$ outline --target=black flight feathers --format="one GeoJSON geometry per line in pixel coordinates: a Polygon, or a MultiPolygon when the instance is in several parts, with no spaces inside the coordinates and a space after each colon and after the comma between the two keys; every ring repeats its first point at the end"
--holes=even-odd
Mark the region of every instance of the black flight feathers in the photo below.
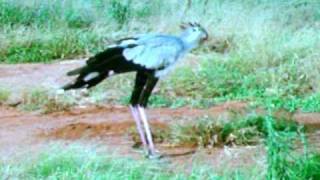
{"type": "Polygon", "coordinates": [[[73,70],[67,73],[68,76],[72,76],[77,75],[77,77],[75,81],[71,83],[64,86],[63,89],[67,90],[71,89],[82,88],[89,88],[96,85],[106,78],[111,74],[124,73],[134,71],[144,71],[152,74],[154,70],[147,69],[144,67],[126,59],[123,55],[124,48],[129,48],[137,46],[134,44],[121,44],[124,41],[131,40],[135,40],[131,38],[127,38],[119,41],[120,45],[116,45],[105,50],[88,59],[85,65],[79,68],[73,70]]]}
{"type": "Polygon", "coordinates": [[[71,76],[83,73],[87,73],[91,70],[95,69],[101,69],[101,65],[102,66],[107,63],[110,62],[110,58],[111,59],[122,54],[123,48],[119,47],[113,47],[115,48],[110,48],[105,50],[105,51],[99,53],[94,56],[89,58],[86,62],[86,65],[82,67],[75,69],[67,73],[68,76],[71,76]],[[99,67],[100,65],[100,68],[99,67]]]}
{"type": "Polygon", "coordinates": [[[121,43],[125,41],[133,40],[137,40],[137,38],[129,37],[128,38],[124,38],[117,41],[116,42],[114,47],[109,48],[104,51],[101,52],[90,58],[86,61],[87,66],[82,67],[75,69],[67,73],[68,76],[73,76],[82,73],[87,70],[88,70],[89,67],[88,66],[101,66],[108,62],[110,62],[110,59],[114,58],[116,56],[122,56],[122,53],[125,48],[131,48],[137,46],[134,44],[129,44],[125,46],[121,46],[121,43]]]}

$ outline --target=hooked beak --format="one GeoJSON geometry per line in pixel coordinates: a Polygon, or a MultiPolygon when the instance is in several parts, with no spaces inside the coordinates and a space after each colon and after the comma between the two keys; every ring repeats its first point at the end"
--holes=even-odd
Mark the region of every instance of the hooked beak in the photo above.
{"type": "Polygon", "coordinates": [[[209,36],[207,32],[205,32],[205,34],[204,39],[203,37],[201,41],[202,43],[208,40],[209,38],[209,36]]]}

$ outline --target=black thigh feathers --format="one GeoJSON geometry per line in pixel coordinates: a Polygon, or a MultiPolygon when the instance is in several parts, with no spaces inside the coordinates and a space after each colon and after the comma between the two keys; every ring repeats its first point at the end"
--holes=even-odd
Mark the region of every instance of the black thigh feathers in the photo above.
{"type": "Polygon", "coordinates": [[[154,77],[154,72],[149,73],[151,72],[138,71],[136,77],[135,82],[134,89],[131,96],[130,103],[130,104],[134,106],[139,105],[145,107],[147,106],[148,100],[151,94],[153,89],[157,83],[158,82],[158,78],[154,77]]]}

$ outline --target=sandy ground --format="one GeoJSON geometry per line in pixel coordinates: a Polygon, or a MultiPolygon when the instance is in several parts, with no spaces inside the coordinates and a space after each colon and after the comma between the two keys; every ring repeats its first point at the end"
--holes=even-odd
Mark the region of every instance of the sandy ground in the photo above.
{"type": "MultiPolygon", "coordinates": [[[[133,147],[134,142],[129,132],[134,130],[134,123],[127,107],[107,105],[103,107],[90,106],[85,108],[77,108],[64,112],[51,113],[46,115],[32,112],[22,112],[14,108],[6,106],[0,106],[0,153],[1,159],[9,159],[27,151],[35,153],[54,142],[61,142],[67,145],[74,142],[87,143],[104,147],[106,149],[105,153],[116,153],[122,155],[137,158],[141,158],[141,152],[133,147]]],[[[202,149],[190,147],[172,147],[167,144],[161,142],[157,144],[158,149],[174,164],[179,163],[187,166],[198,160],[218,168],[239,167],[261,164],[265,161],[263,147],[258,146],[221,147],[210,149],[202,149]]],[[[8,88],[17,93],[27,88],[33,88],[39,86],[56,88],[70,80],[64,76],[65,72],[82,64],[84,61],[67,61],[67,62],[48,64],[10,65],[0,65],[0,86],[8,88]]],[[[246,109],[247,104],[242,102],[228,102],[223,104],[217,105],[209,109],[194,109],[187,107],[175,109],[163,108],[159,108],[149,109],[147,112],[153,128],[165,128],[171,123],[178,119],[188,119],[205,115],[209,115],[215,117],[227,117],[232,111],[236,111],[240,112],[246,109]]],[[[279,113],[282,115],[291,116],[297,121],[316,128],[320,125],[320,113],[299,113],[295,114],[279,113]]],[[[316,130],[312,138],[316,143],[319,135],[316,130]]]]}

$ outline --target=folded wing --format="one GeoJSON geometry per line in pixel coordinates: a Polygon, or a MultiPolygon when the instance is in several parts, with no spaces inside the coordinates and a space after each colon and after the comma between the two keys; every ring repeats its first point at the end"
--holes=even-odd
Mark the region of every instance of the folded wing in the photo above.
{"type": "Polygon", "coordinates": [[[174,37],[168,36],[158,36],[141,40],[137,39],[136,46],[130,48],[126,48],[123,52],[123,56],[129,61],[131,61],[136,64],[143,66],[148,69],[160,70],[166,68],[171,65],[175,63],[183,53],[183,43],[178,39],[174,37]]]}

